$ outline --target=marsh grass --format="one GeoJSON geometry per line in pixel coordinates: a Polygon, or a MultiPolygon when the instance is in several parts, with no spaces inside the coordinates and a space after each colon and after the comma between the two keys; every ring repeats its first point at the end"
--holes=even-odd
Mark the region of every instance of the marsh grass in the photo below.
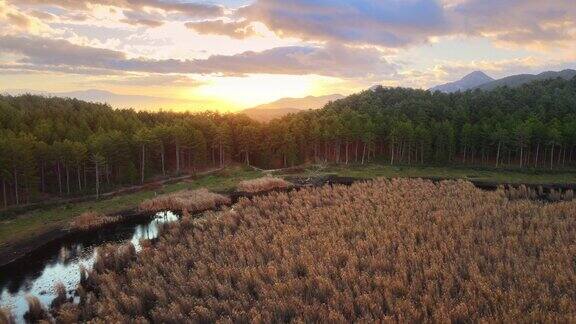
{"type": "MultiPolygon", "coordinates": [[[[121,245],[108,244],[102,247],[98,248],[95,262],[93,266],[93,269],[98,272],[103,272],[107,270],[120,272],[127,268],[131,261],[135,260],[136,252],[134,245],[128,242],[127,244],[121,245]]],[[[88,280],[91,278],[88,275],[88,280]]]]}
{"type": "Polygon", "coordinates": [[[115,216],[110,216],[102,214],[95,212],[84,212],[79,216],[73,219],[70,223],[70,228],[74,230],[81,231],[88,231],[103,227],[104,226],[118,222],[122,218],[115,216]]]}
{"type": "Polygon", "coordinates": [[[57,309],[55,313],[56,323],[61,324],[69,324],[78,323],[81,314],[78,306],[71,303],[65,303],[57,309]]]}
{"type": "Polygon", "coordinates": [[[57,308],[67,302],[67,293],[66,288],[62,282],[57,282],[54,289],[56,293],[56,297],[55,298],[52,302],[50,306],[52,308],[57,308]]]}
{"type": "Polygon", "coordinates": [[[396,179],[370,181],[343,186],[304,189],[296,192],[274,192],[266,196],[242,199],[232,207],[219,212],[211,212],[200,220],[187,218],[166,227],[156,244],[141,251],[137,256],[128,248],[107,247],[88,278],[88,291],[80,306],[81,320],[101,322],[238,322],[242,323],[307,322],[341,323],[356,322],[573,322],[576,317],[576,298],[574,294],[576,247],[576,202],[543,203],[525,200],[510,200],[503,190],[485,192],[464,181],[446,181],[437,183],[421,180],[396,179]]]}
{"type": "Polygon", "coordinates": [[[513,200],[532,199],[530,200],[542,199],[546,199],[551,202],[570,201],[574,200],[574,191],[570,189],[562,191],[561,189],[552,189],[546,193],[541,185],[536,188],[527,187],[527,186],[523,184],[519,186],[513,186],[509,185],[505,187],[501,185],[497,190],[503,191],[509,199],[513,200]]]}
{"type": "Polygon", "coordinates": [[[0,324],[14,324],[16,323],[14,318],[13,315],[9,309],[5,308],[0,308],[0,324]]]}
{"type": "Polygon", "coordinates": [[[185,190],[173,193],[161,195],[152,199],[146,200],[140,204],[140,210],[148,212],[157,212],[169,210],[178,211],[182,211],[186,210],[189,213],[193,213],[213,209],[221,205],[231,204],[231,202],[229,198],[225,196],[211,192],[203,188],[202,189],[192,190],[185,190]]]}
{"type": "Polygon", "coordinates": [[[237,186],[237,190],[241,192],[254,193],[263,192],[278,189],[284,189],[288,188],[292,186],[292,184],[285,180],[281,178],[269,176],[259,178],[250,180],[241,181],[237,186]]]}
{"type": "Polygon", "coordinates": [[[49,320],[49,315],[48,313],[37,297],[28,295],[30,296],[26,296],[26,301],[28,305],[28,310],[24,316],[27,322],[34,323],[38,322],[42,320],[49,320]]]}

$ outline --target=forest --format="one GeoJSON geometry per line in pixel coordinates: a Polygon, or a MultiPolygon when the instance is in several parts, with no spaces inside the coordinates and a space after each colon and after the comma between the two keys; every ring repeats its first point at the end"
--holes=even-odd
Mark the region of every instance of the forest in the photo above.
{"type": "Polygon", "coordinates": [[[472,91],[450,94],[413,89],[378,87],[329,103],[322,109],[292,114],[265,124],[254,121],[242,114],[151,112],[123,109],[71,99],[25,95],[16,97],[0,95],[0,207],[6,207],[40,201],[53,197],[68,197],[102,193],[118,187],[225,165],[233,162],[268,168],[292,166],[306,163],[362,164],[375,161],[395,165],[464,165],[495,168],[534,169],[566,169],[575,167],[576,125],[576,78],[569,81],[558,79],[534,82],[518,88],[500,88],[490,91],[472,91]]]}

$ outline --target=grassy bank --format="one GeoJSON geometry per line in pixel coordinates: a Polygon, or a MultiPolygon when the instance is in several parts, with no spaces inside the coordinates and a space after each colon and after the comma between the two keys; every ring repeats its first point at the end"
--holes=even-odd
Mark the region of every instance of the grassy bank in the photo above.
{"type": "Polygon", "coordinates": [[[236,184],[243,180],[256,178],[261,176],[261,172],[235,168],[231,168],[212,175],[202,176],[197,179],[166,185],[160,189],[146,190],[138,192],[114,197],[109,199],[71,204],[67,204],[54,208],[34,210],[21,215],[16,218],[0,222],[0,248],[7,243],[34,236],[52,229],[66,226],[72,218],[89,211],[105,214],[112,214],[138,206],[143,200],[151,198],[160,193],[168,193],[186,189],[206,188],[213,191],[220,191],[235,188],[236,184]]]}
{"type": "MultiPolygon", "coordinates": [[[[160,189],[147,190],[114,197],[106,200],[67,204],[57,207],[32,211],[10,220],[0,221],[0,248],[7,243],[17,241],[23,238],[29,238],[52,229],[66,226],[71,219],[87,211],[109,214],[136,207],[142,201],[153,197],[157,194],[174,192],[185,189],[191,189],[206,188],[213,191],[220,191],[235,188],[238,183],[243,180],[252,179],[262,176],[262,172],[233,167],[215,174],[200,177],[197,179],[166,185],[160,189]]],[[[362,166],[331,166],[321,170],[311,168],[299,174],[289,174],[293,176],[315,176],[325,174],[334,174],[344,177],[364,178],[387,177],[434,177],[477,180],[501,183],[576,183],[576,172],[514,171],[486,169],[436,167],[407,167],[373,164],[362,166]]]]}

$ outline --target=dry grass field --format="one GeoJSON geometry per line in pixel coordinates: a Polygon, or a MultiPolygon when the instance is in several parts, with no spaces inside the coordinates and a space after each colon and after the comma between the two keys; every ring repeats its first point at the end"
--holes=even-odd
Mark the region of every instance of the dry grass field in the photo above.
{"type": "Polygon", "coordinates": [[[187,212],[197,212],[215,208],[217,206],[230,203],[230,199],[222,195],[211,192],[203,188],[202,189],[192,190],[184,190],[173,193],[161,195],[151,199],[146,200],[140,204],[140,210],[148,212],[156,212],[168,210],[187,212]]]}
{"type": "Polygon", "coordinates": [[[84,231],[88,231],[94,229],[102,227],[102,226],[117,222],[121,218],[114,216],[109,216],[94,212],[84,212],[79,216],[73,219],[70,223],[70,228],[74,230],[84,231]]]}
{"type": "Polygon", "coordinates": [[[355,321],[448,322],[576,322],[576,202],[543,203],[525,200],[509,200],[503,191],[483,192],[466,182],[454,181],[437,183],[421,180],[377,180],[353,185],[303,189],[299,191],[241,200],[233,209],[212,213],[202,219],[183,219],[180,223],[169,226],[156,244],[148,244],[137,256],[131,248],[107,249],[84,284],[81,306],[76,307],[66,304],[61,309],[60,318],[70,320],[80,319],[104,323],[119,322],[238,322],[242,323],[301,322],[341,323],[355,321]]]}
{"type": "Polygon", "coordinates": [[[289,188],[292,184],[281,178],[275,177],[268,176],[255,179],[241,181],[238,185],[237,189],[242,192],[255,193],[268,191],[276,189],[284,189],[289,188]]]}
{"type": "Polygon", "coordinates": [[[0,308],[0,323],[5,324],[10,324],[15,323],[15,320],[9,309],[0,308]]]}

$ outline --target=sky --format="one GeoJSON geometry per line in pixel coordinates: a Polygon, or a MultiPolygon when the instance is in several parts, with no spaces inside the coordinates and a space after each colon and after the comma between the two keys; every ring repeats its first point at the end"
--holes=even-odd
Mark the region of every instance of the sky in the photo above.
{"type": "Polygon", "coordinates": [[[210,1],[177,0],[0,0],[0,93],[20,89],[53,93],[97,89],[124,95],[148,96],[165,99],[159,108],[176,110],[201,111],[205,110],[234,111],[283,98],[355,93],[376,84],[422,88],[456,80],[473,71],[480,70],[495,78],[521,73],[532,73],[576,67],[576,6],[573,0],[217,0],[210,1]]]}

